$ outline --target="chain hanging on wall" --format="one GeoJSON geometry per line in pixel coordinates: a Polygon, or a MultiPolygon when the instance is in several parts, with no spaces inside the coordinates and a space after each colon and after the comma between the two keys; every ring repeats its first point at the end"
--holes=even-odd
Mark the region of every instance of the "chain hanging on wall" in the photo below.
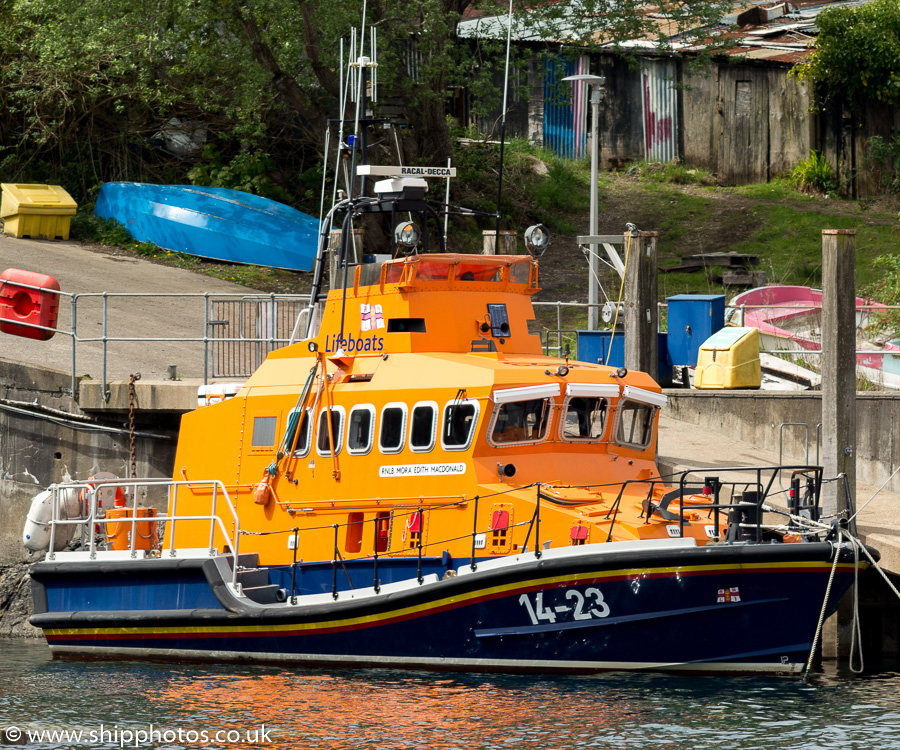
{"type": "Polygon", "coordinates": [[[129,430],[130,452],[130,473],[129,478],[134,479],[136,476],[136,453],[135,430],[135,421],[134,417],[135,411],[135,384],[141,377],[141,373],[135,373],[130,375],[129,382],[129,430]]]}

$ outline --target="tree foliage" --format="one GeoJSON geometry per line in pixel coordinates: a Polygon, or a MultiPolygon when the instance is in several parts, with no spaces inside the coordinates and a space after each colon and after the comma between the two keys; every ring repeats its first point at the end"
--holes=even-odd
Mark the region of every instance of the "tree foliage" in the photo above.
{"type": "Polygon", "coordinates": [[[900,0],[875,0],[856,7],[841,7],[825,10],[816,18],[819,29],[815,50],[806,62],[796,66],[795,73],[802,79],[809,79],[815,83],[815,99],[820,105],[832,100],[840,99],[853,107],[869,99],[891,104],[900,101],[900,0]]]}
{"type": "MultiPolygon", "coordinates": [[[[60,181],[81,200],[89,199],[98,185],[110,180],[185,181],[191,173],[195,179],[273,191],[286,189],[301,203],[311,190],[302,173],[317,169],[326,122],[338,113],[340,40],[361,20],[361,0],[140,0],[0,0],[0,162],[5,180],[60,181]],[[165,134],[178,120],[208,133],[208,148],[180,154],[167,147],[165,134]]],[[[379,28],[379,81],[382,100],[396,101],[415,126],[406,130],[402,145],[405,160],[442,161],[450,152],[450,134],[445,114],[448,99],[463,88],[484,104],[498,101],[488,96],[497,68],[502,66],[502,38],[458,40],[456,27],[465,13],[484,1],[488,15],[505,12],[489,0],[369,0],[367,23],[379,28]]],[[[587,44],[637,37],[659,37],[712,21],[719,8],[716,0],[669,2],[659,8],[669,19],[664,26],[641,11],[637,1],[583,0],[576,4],[551,2],[522,20],[548,39],[571,39],[587,44]]]]}

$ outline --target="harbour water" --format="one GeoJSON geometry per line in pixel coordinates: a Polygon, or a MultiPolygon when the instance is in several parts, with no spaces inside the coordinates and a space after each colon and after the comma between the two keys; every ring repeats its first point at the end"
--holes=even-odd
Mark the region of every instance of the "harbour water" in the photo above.
{"type": "Polygon", "coordinates": [[[806,681],[795,678],[741,677],[673,677],[662,675],[609,674],[597,677],[462,675],[381,670],[319,671],[255,666],[53,661],[44,643],[0,640],[0,743],[37,749],[144,747],[181,748],[290,748],[298,750],[395,749],[461,750],[611,748],[665,748],[669,750],[703,750],[707,748],[876,749],[900,748],[900,671],[858,677],[829,668],[806,681]]]}

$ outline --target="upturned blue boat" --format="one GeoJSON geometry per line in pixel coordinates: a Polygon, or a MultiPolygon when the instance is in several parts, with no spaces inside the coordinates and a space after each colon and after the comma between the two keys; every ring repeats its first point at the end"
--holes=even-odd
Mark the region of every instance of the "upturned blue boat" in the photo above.
{"type": "Polygon", "coordinates": [[[223,188],[118,182],[103,184],[95,208],[95,215],[120,222],[139,242],[150,242],[164,249],[216,260],[301,271],[311,271],[317,248],[318,222],[315,218],[281,203],[247,193],[223,188]]]}

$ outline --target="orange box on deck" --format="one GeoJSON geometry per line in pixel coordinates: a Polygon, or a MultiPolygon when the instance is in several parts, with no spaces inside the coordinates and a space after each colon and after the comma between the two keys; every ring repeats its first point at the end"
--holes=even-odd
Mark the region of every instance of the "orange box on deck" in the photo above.
{"type": "Polygon", "coordinates": [[[120,522],[106,524],[109,543],[112,550],[125,551],[131,549],[131,538],[132,527],[136,532],[134,550],[147,550],[156,548],[158,544],[157,522],[155,520],[156,508],[138,507],[136,511],[136,518],[141,519],[150,519],[131,523],[132,508],[121,507],[110,509],[107,513],[107,519],[124,519],[120,522]]]}

